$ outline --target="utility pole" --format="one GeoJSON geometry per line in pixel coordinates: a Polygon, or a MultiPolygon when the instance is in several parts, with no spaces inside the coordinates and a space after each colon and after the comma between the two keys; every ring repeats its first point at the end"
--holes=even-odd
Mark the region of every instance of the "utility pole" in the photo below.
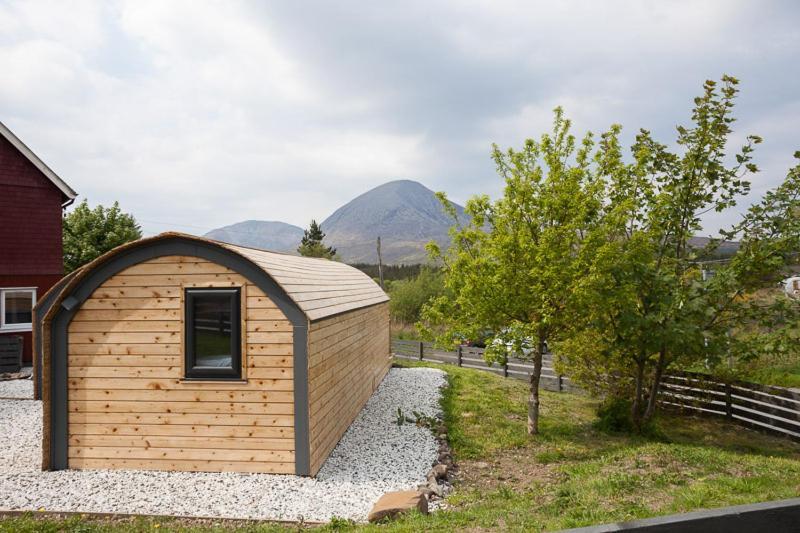
{"type": "Polygon", "coordinates": [[[384,285],[384,281],[382,265],[381,244],[381,239],[379,235],[377,238],[377,248],[378,264],[379,280],[381,288],[385,289],[384,285]]]}

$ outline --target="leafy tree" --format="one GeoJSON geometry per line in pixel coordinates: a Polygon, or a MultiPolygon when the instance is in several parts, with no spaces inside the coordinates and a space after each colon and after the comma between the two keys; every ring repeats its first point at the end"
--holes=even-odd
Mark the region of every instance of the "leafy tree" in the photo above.
{"type": "Polygon", "coordinates": [[[493,202],[486,196],[473,197],[465,206],[470,222],[462,227],[444,194],[439,194],[440,200],[456,223],[451,230],[452,246],[445,253],[434,243],[427,245],[433,258],[443,262],[444,293],[423,307],[421,331],[441,344],[455,345],[465,338],[477,338],[487,331],[492,332],[485,355],[489,362],[503,362],[508,356],[507,343],[515,354],[533,362],[528,405],[528,433],[538,433],[539,387],[545,341],[568,327],[568,297],[580,271],[578,249],[600,212],[602,185],[595,177],[599,166],[593,162],[594,141],[589,133],[578,147],[569,122],[557,108],[552,133],[543,135],[539,141],[528,139],[522,149],[503,152],[495,145],[492,154],[500,177],[506,182],[503,197],[493,202]]]}
{"type": "Polygon", "coordinates": [[[423,268],[415,278],[391,281],[388,287],[388,291],[390,295],[390,312],[393,319],[406,324],[413,324],[419,320],[422,307],[432,298],[442,293],[442,274],[436,270],[429,268],[423,268]]]}
{"type": "Polygon", "coordinates": [[[312,219],[308,230],[305,230],[301,243],[297,250],[302,256],[311,257],[317,257],[329,259],[333,259],[336,255],[336,249],[334,248],[325,246],[323,242],[325,235],[315,220],[312,219]]]}
{"type": "Polygon", "coordinates": [[[75,209],[64,217],[63,224],[63,240],[64,268],[67,273],[79,268],[105,253],[122,244],[142,238],[141,228],[132,215],[121,212],[117,201],[109,209],[99,204],[94,209],[90,209],[87,200],[83,200],[75,209]]]}
{"type": "Polygon", "coordinates": [[[779,279],[798,247],[800,177],[798,167],[792,170],[784,184],[747,212],[742,221],[721,236],[741,239],[741,250],[726,264],[717,268],[713,277],[704,280],[698,258],[712,256],[720,241],[713,241],[702,250],[691,247],[690,238],[701,231],[701,215],[712,210],[720,212],[731,207],[751,189],[746,177],[758,171],[751,154],[761,138],[749,135],[731,165],[727,151],[738,81],[725,75],[720,84],[707,80],[702,96],[695,99],[691,126],[677,128],[678,153],[655,141],[648,131],[641,130],[632,146],[633,162],[625,164],[616,133],[604,139],[604,158],[607,163],[602,175],[607,191],[601,223],[591,230],[580,253],[587,275],[576,287],[571,310],[573,328],[559,345],[559,365],[585,387],[597,393],[629,400],[632,425],[639,431],[654,417],[661,380],[669,368],[691,368],[702,365],[715,370],[730,363],[732,357],[744,360],[771,351],[788,350],[795,342],[785,334],[785,325],[798,318],[797,308],[785,299],[766,304],[750,299],[746,295],[779,279]]]}

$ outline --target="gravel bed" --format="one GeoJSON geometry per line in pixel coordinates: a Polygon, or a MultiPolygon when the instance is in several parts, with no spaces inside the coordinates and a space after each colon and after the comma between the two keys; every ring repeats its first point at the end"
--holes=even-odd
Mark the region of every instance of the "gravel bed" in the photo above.
{"type": "Polygon", "coordinates": [[[0,398],[33,399],[33,381],[30,379],[14,379],[12,380],[0,380],[0,398]]]}
{"type": "Polygon", "coordinates": [[[0,508],[10,510],[35,510],[146,514],[202,517],[326,521],[335,516],[363,521],[376,500],[387,491],[412,489],[424,482],[427,473],[437,457],[438,444],[429,429],[410,424],[396,425],[397,408],[410,416],[413,410],[431,417],[440,414],[440,389],[445,383],[444,372],[426,368],[397,369],[393,368],[337,446],[315,479],[288,475],[97,470],[40,472],[41,404],[35,401],[0,400],[0,508]]]}

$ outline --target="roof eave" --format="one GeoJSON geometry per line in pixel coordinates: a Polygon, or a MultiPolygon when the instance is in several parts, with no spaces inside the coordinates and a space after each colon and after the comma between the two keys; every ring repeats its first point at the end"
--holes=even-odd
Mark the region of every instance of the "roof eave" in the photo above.
{"type": "Polygon", "coordinates": [[[68,205],[77,197],[77,193],[51,169],[26,145],[9,129],[0,121],[0,134],[8,141],[58,188],[67,199],[63,204],[68,205]]]}

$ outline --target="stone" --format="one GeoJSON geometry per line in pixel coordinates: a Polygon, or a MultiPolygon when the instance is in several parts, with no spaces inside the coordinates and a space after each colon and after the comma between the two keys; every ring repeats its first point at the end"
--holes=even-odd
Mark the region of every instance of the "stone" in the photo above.
{"type": "Polygon", "coordinates": [[[428,485],[428,490],[434,495],[440,498],[444,497],[443,496],[443,489],[438,483],[434,482],[428,485]]]}
{"type": "Polygon", "coordinates": [[[442,464],[438,464],[432,468],[431,473],[437,480],[445,478],[447,475],[448,469],[446,465],[442,464]]]}
{"type": "Polygon", "coordinates": [[[446,452],[443,452],[438,455],[438,462],[443,464],[447,464],[451,463],[452,460],[450,454],[446,452]]]}
{"type": "Polygon", "coordinates": [[[427,485],[422,488],[418,489],[420,493],[422,493],[425,498],[429,500],[434,496],[435,492],[428,487],[427,485]]]}
{"type": "Polygon", "coordinates": [[[399,491],[384,494],[374,505],[368,516],[368,522],[376,522],[388,517],[392,518],[400,514],[408,512],[415,509],[424,514],[428,514],[428,504],[425,495],[419,491],[399,491]]]}

